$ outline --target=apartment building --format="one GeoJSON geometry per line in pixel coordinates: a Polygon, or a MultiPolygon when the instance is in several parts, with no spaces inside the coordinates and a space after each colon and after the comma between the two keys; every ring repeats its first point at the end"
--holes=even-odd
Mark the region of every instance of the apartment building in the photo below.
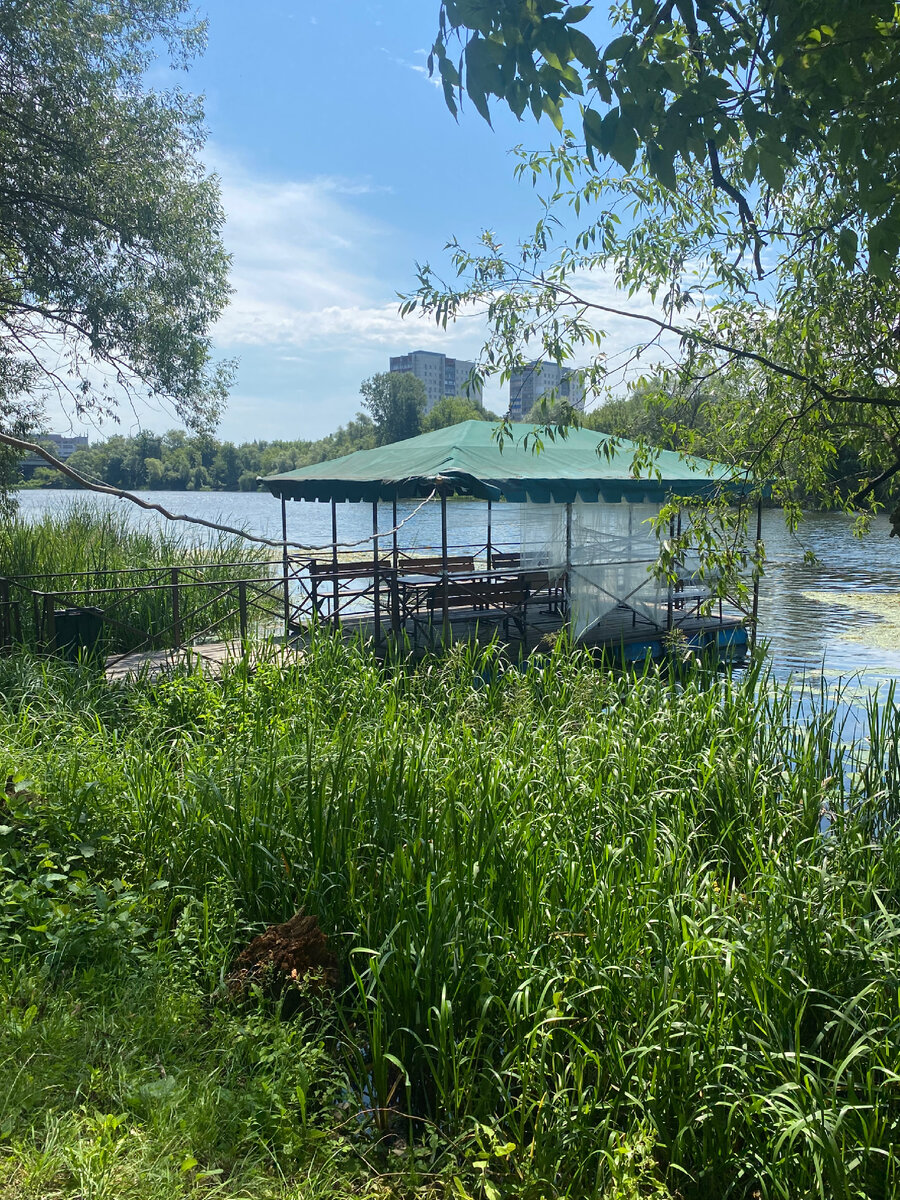
{"type": "Polygon", "coordinates": [[[430,411],[444,396],[467,396],[480,403],[482,398],[482,388],[467,385],[468,376],[475,366],[475,362],[448,357],[443,353],[420,350],[397,356],[390,356],[390,372],[410,372],[424,383],[427,397],[426,411],[430,411]]]}
{"type": "Polygon", "coordinates": [[[562,367],[553,362],[535,361],[511,376],[509,387],[509,415],[512,420],[524,420],[534,405],[543,397],[568,401],[575,408],[583,412],[585,400],[584,387],[576,371],[562,367]]]}

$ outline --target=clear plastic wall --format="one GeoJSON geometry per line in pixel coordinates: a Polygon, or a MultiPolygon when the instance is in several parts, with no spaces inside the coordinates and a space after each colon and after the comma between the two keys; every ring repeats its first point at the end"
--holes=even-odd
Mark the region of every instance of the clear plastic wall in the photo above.
{"type": "MultiPolygon", "coordinates": [[[[659,542],[650,522],[660,509],[655,504],[627,504],[586,503],[578,501],[572,507],[569,595],[573,636],[582,636],[621,604],[655,626],[665,621],[665,589],[653,571],[659,552],[659,542]]],[[[566,507],[562,504],[522,504],[521,509],[522,568],[537,567],[548,569],[552,579],[560,577],[566,570],[566,507]]]]}

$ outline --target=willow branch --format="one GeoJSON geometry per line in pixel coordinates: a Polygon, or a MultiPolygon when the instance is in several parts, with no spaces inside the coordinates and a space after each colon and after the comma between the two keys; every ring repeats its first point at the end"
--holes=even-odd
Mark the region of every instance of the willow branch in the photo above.
{"type": "Polygon", "coordinates": [[[735,346],[696,329],[685,328],[649,314],[620,309],[592,301],[586,300],[561,283],[544,278],[534,281],[563,295],[573,302],[607,314],[647,323],[663,331],[672,333],[687,341],[693,341],[711,349],[719,350],[741,360],[755,362],[767,370],[808,387],[822,399],[838,404],[862,404],[891,409],[900,409],[900,400],[882,397],[834,391],[802,372],[786,366],[758,352],[735,346]]]}
{"type": "Polygon", "coordinates": [[[185,514],[173,514],[161,505],[146,501],[130,492],[107,485],[91,481],[38,444],[6,433],[0,433],[0,443],[20,451],[38,455],[50,465],[85,489],[126,500],[145,510],[157,512],[167,520],[186,522],[245,539],[252,542],[279,549],[285,547],[310,552],[330,550],[334,548],[352,548],[393,534],[416,516],[434,497],[437,489],[433,490],[416,508],[395,526],[352,542],[342,543],[330,543],[314,546],[291,541],[275,540],[251,534],[242,529],[228,526],[185,514]]]}

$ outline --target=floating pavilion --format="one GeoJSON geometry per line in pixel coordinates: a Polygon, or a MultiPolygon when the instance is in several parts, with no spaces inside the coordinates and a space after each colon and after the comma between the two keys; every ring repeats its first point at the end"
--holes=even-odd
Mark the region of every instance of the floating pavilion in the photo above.
{"type": "MultiPolygon", "coordinates": [[[[655,455],[650,478],[634,475],[635,444],[623,441],[604,449],[604,435],[581,428],[549,440],[529,424],[512,424],[510,437],[499,440],[494,423],[472,420],[403,441],[261,479],[265,487],[281,501],[283,539],[287,542],[287,501],[325,502],[331,505],[332,544],[324,556],[283,556],[285,621],[288,633],[298,633],[316,621],[372,636],[377,643],[402,636],[421,648],[464,638],[501,638],[513,648],[528,654],[550,635],[567,629],[574,640],[635,660],[665,655],[675,632],[689,646],[729,656],[742,655],[749,642],[748,621],[734,604],[714,603],[697,561],[681,561],[674,578],[663,579],[655,569],[660,547],[652,522],[663,504],[676,497],[712,496],[724,488],[738,494],[741,488],[727,469],[700,459],[662,450],[655,455]],[[419,547],[400,544],[409,527],[398,528],[398,501],[426,501],[440,505],[441,544],[425,555],[419,547]],[[372,506],[372,551],[350,557],[339,552],[338,506],[344,502],[372,506]],[[483,541],[451,544],[448,526],[448,499],[470,496],[487,502],[483,541]],[[496,540],[495,507],[499,502],[519,506],[519,539],[513,544],[496,540]],[[392,521],[386,528],[378,512],[390,503],[392,521]]],[[[758,584],[754,583],[754,617],[758,584]]]]}

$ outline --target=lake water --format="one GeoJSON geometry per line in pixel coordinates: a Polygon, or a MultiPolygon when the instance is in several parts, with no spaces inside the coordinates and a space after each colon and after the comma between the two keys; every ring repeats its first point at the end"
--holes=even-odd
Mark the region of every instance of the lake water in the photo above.
{"type": "MultiPolygon", "coordinates": [[[[810,682],[850,679],[866,689],[900,678],[900,541],[890,538],[887,517],[878,517],[866,539],[853,538],[850,520],[841,514],[810,514],[793,537],[776,511],[764,514],[764,531],[768,560],[760,601],[760,635],[768,644],[773,667],[778,676],[803,673],[810,682]],[[813,566],[804,562],[804,552],[813,551],[817,561],[813,566]]],[[[281,535],[280,503],[267,493],[140,492],[141,496],[174,512],[214,520],[278,540],[281,535]]],[[[331,533],[330,505],[288,503],[288,539],[314,547],[329,543],[331,533]]],[[[480,501],[450,501],[448,522],[451,543],[484,543],[487,506],[480,501]]],[[[400,533],[401,545],[421,548],[440,544],[440,514],[437,504],[426,505],[400,533]]],[[[84,493],[30,490],[19,493],[21,512],[28,517],[61,511],[84,493]]],[[[371,534],[371,508],[367,505],[339,505],[339,539],[350,543],[371,534]]],[[[493,506],[493,541],[517,543],[520,515],[517,505],[493,506]]],[[[162,522],[162,518],[110,497],[94,496],[91,502],[127,510],[135,522],[162,522]]],[[[379,521],[383,528],[391,527],[391,506],[385,505],[379,521]]],[[[398,503],[398,517],[408,516],[416,506],[411,502],[398,503]]]]}

